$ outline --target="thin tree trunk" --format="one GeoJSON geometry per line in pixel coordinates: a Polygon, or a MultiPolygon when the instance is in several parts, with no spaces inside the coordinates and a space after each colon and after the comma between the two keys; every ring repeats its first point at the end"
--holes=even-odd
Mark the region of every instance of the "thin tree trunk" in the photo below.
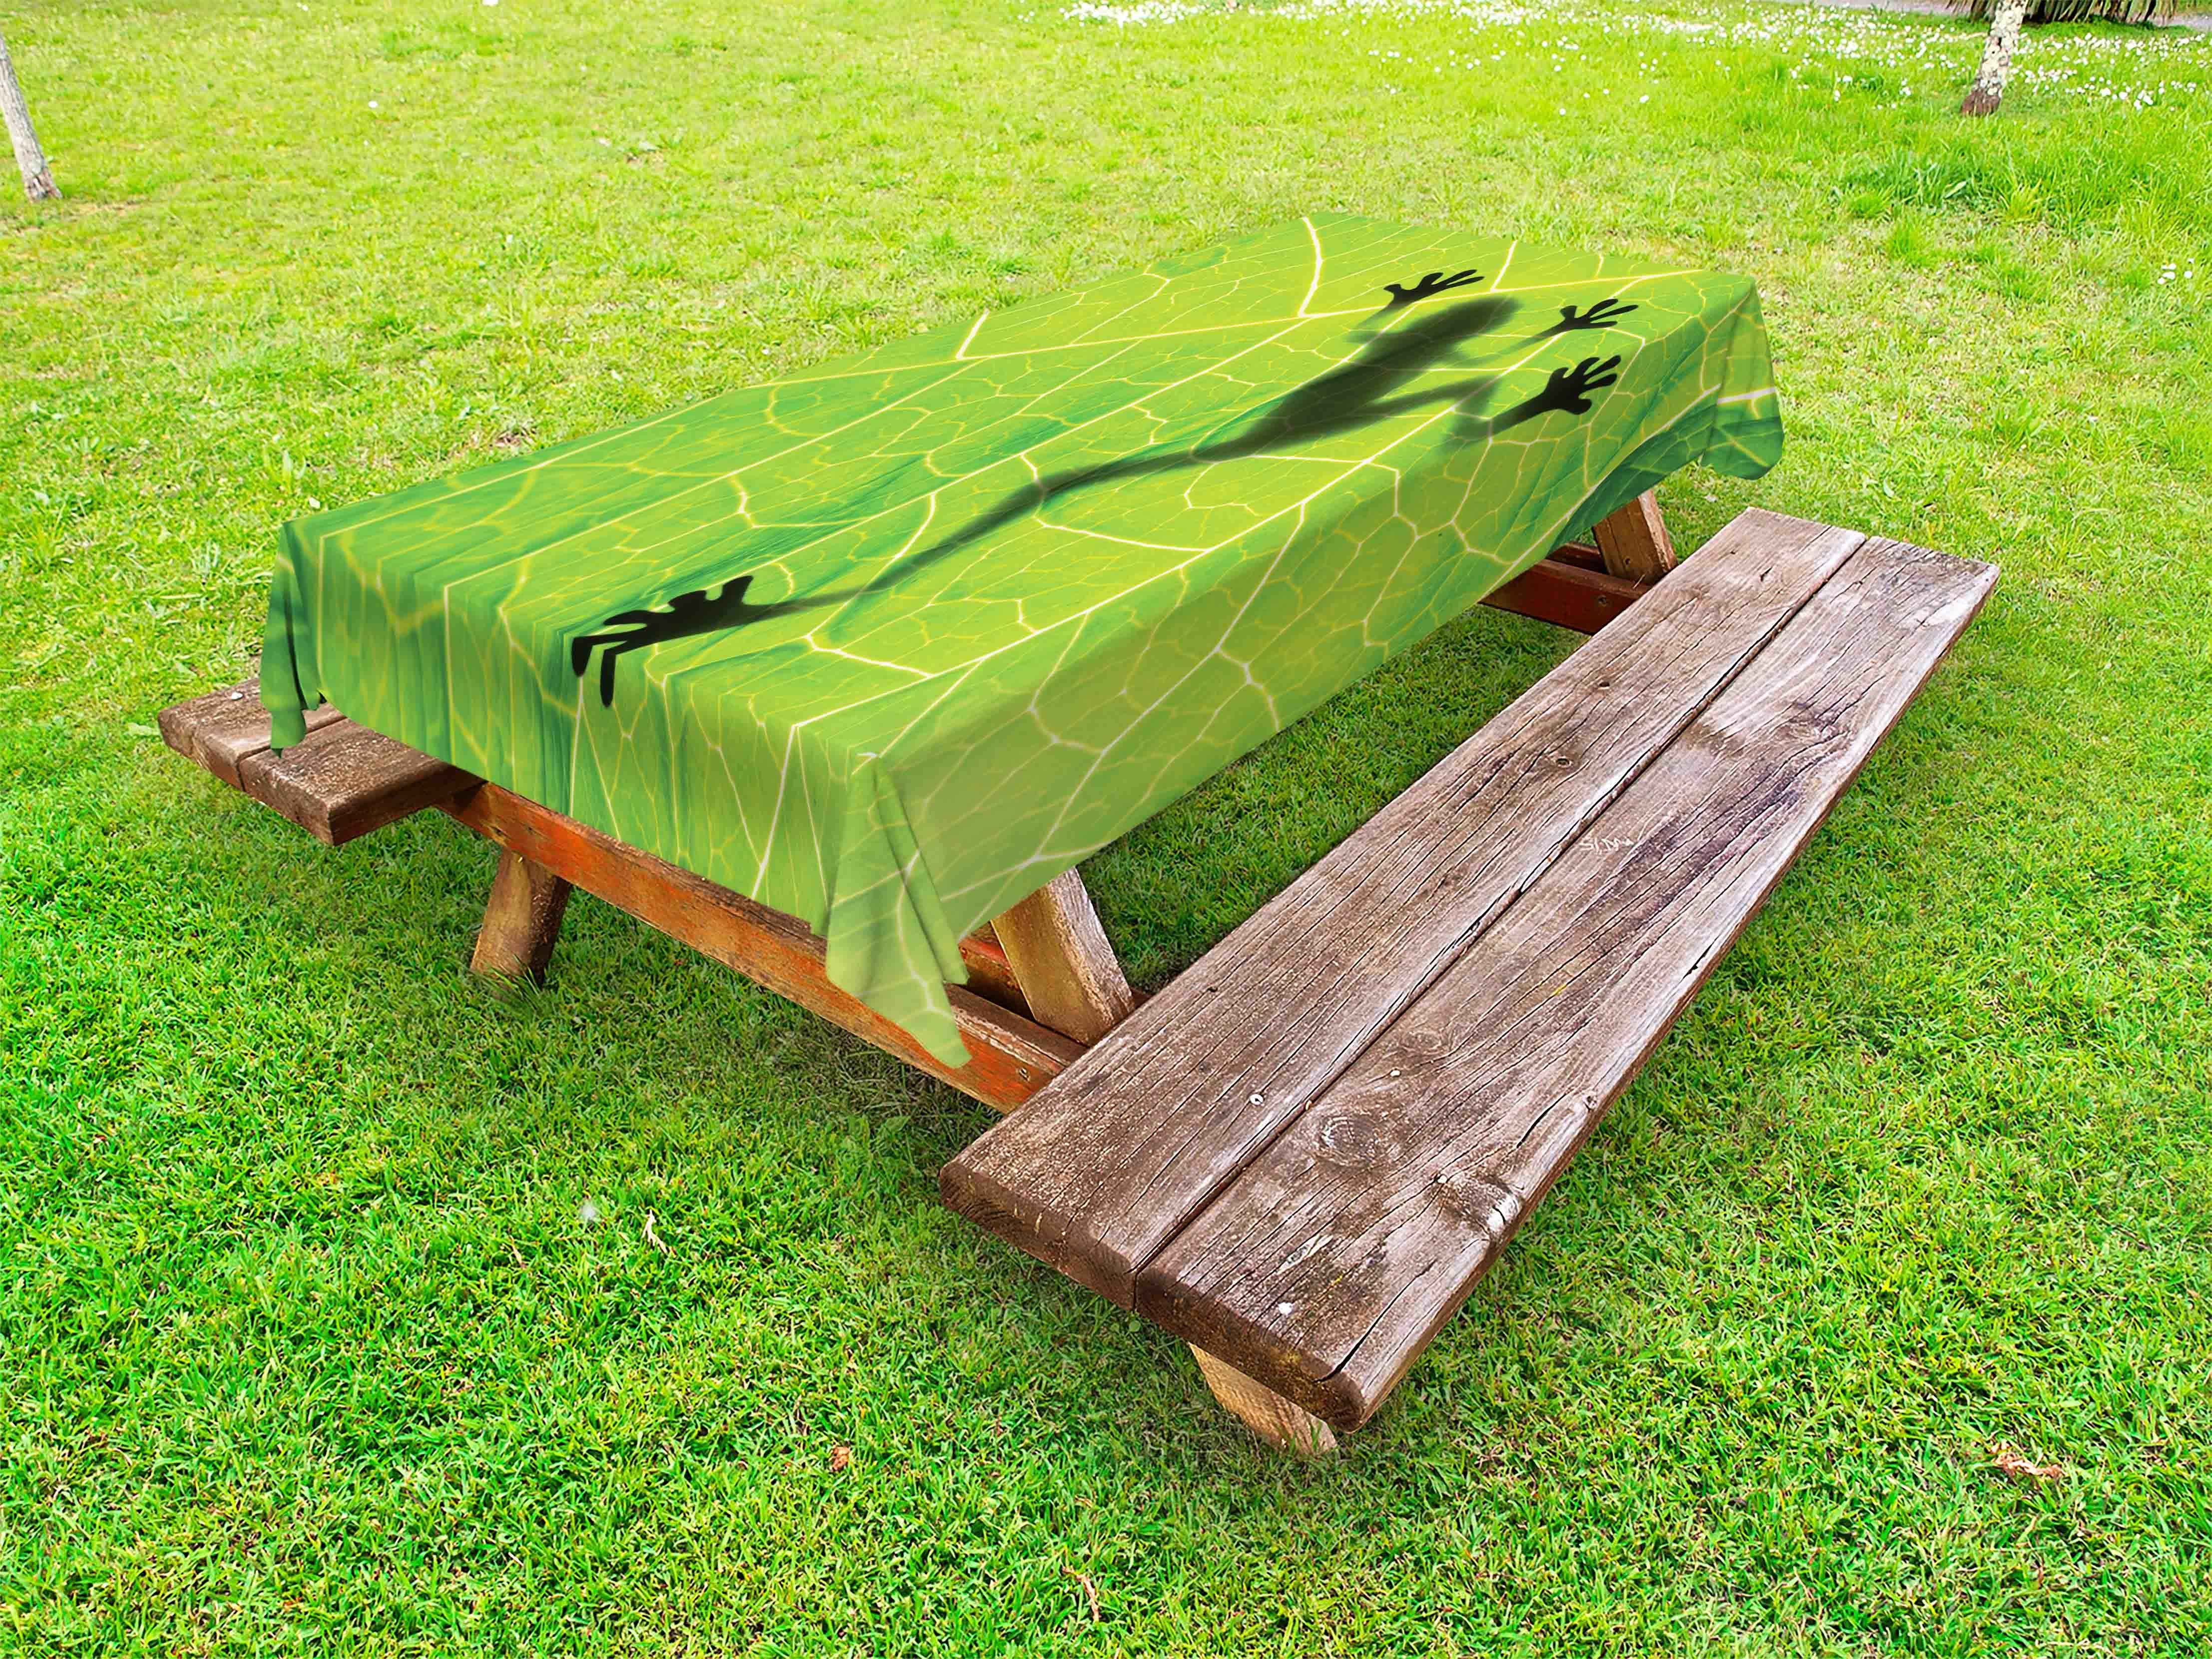
{"type": "Polygon", "coordinates": [[[0,36],[0,118],[3,118],[29,198],[33,200],[60,197],[37,137],[3,38],[0,36]]]}
{"type": "Polygon", "coordinates": [[[2028,0],[1996,0],[1992,14],[1987,42],[1974,80],[1961,105],[1961,114],[1978,117],[1990,115],[1999,107],[2011,70],[2012,60],[2025,17],[2028,0]]]}

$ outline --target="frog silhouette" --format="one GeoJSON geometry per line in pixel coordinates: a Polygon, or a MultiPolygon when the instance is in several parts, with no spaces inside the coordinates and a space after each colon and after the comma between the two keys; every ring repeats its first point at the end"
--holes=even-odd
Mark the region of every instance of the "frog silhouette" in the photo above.
{"type": "MultiPolygon", "coordinates": [[[[747,596],[755,571],[673,596],[662,604],[615,611],[570,641],[572,671],[581,679],[595,649],[600,652],[599,692],[603,706],[611,706],[618,659],[651,646],[849,602],[888,590],[1069,494],[1127,479],[1204,467],[1317,442],[1401,415],[1459,404],[1462,416],[1453,429],[1465,439],[1491,436],[1548,413],[1588,414],[1591,394],[1615,383],[1620,356],[1554,369],[1537,393],[1486,419],[1473,412],[1496,388],[1498,376],[1457,356],[1470,343],[1503,329],[1517,311],[1510,297],[1490,296],[1416,311],[1414,304],[1477,279],[1468,270],[1448,277],[1433,271],[1413,285],[1387,284],[1388,302],[1352,334],[1359,347],[1350,358],[1255,408],[1241,412],[1188,444],[1156,446],[1114,459],[1049,473],[1010,492],[953,532],[854,586],[755,604],[747,596]],[[1439,382],[1431,377],[1455,368],[1474,371],[1439,382]]],[[[1607,327],[1636,307],[1614,299],[1561,309],[1561,319],[1534,338],[1607,327]]]]}

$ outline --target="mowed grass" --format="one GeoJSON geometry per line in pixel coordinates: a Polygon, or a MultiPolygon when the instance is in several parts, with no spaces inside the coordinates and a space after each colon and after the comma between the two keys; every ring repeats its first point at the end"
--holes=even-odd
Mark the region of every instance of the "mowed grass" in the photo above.
{"type": "MultiPolygon", "coordinates": [[[[1628,27],[1625,9],[1222,15],[1129,28],[1004,3],[120,5],[33,3],[5,23],[67,201],[0,208],[0,1651],[70,1653],[2194,1653],[2211,1645],[2212,1209],[2212,91],[2110,97],[2027,77],[2001,118],[1968,127],[1952,115],[1977,40],[1958,25],[1863,20],[1874,56],[1799,9],[1677,12],[1701,33],[1628,27]],[[1687,544],[1753,502],[2003,562],[1994,602],[1518,1242],[1376,1423],[1318,1467],[1261,1449],[1211,1402],[1182,1349],[944,1212],[933,1178],[988,1114],[604,908],[579,900],[545,991],[501,997],[462,973],[490,854],[434,814],[332,854],[161,750],[154,711],[249,670],[277,523],[1322,207],[1729,266],[1759,279],[1774,332],[1792,447],[1758,485],[1686,474],[1663,493],[1687,544]]],[[[1482,611],[1349,693],[1090,865],[1095,891],[1139,978],[1160,982],[1564,654],[1567,636],[1482,611]]],[[[2206,63],[2076,32],[2107,79],[2212,84],[2206,63]]]]}

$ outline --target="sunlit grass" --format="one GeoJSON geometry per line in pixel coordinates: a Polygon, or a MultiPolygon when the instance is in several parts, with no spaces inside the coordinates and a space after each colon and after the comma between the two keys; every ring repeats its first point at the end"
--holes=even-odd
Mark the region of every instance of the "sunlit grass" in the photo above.
{"type": "MultiPolygon", "coordinates": [[[[0,210],[0,1651],[64,1652],[2192,1652],[2211,1644],[2207,1190],[2212,1174],[2211,324],[2212,100],[2198,48],[2086,29],[2039,40],[2000,118],[1957,121],[1973,28],[1789,8],[1522,6],[1350,7],[1127,27],[1014,5],[287,4],[34,5],[5,24],[67,200],[0,210]],[[289,515],[550,441],[1319,207],[1723,265],[1758,277],[1774,331],[1792,447],[1757,486],[1692,473],[1664,493],[1688,544],[1753,502],[2002,562],[1993,605],[1468,1311],[1339,1464],[1307,1469],[1252,1449],[1167,1339],[997,1246],[937,1206],[933,1178],[982,1112],[611,913],[580,900],[544,993],[501,1000],[460,971],[489,864],[480,843],[425,817],[332,854],[162,752],[153,712],[251,665],[275,526],[289,515]],[[2062,1475],[2008,1477],[2001,1447],[2062,1475]]],[[[1091,863],[1093,887],[1139,977],[1164,979],[1536,677],[1571,641],[1482,612],[1373,678],[1091,863]]]]}

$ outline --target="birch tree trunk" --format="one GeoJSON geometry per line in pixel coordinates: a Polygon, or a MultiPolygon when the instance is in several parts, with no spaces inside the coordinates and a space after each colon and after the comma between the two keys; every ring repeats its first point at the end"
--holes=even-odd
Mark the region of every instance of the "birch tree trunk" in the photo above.
{"type": "Polygon", "coordinates": [[[0,119],[3,119],[19,165],[27,194],[32,200],[60,198],[37,137],[3,38],[0,36],[0,119]]]}
{"type": "Polygon", "coordinates": [[[1961,106],[1961,114],[1978,117],[1990,115],[1999,107],[2011,70],[2013,58],[2025,17],[2028,0],[1997,0],[1993,8],[1987,42],[1974,80],[1961,106]]]}

